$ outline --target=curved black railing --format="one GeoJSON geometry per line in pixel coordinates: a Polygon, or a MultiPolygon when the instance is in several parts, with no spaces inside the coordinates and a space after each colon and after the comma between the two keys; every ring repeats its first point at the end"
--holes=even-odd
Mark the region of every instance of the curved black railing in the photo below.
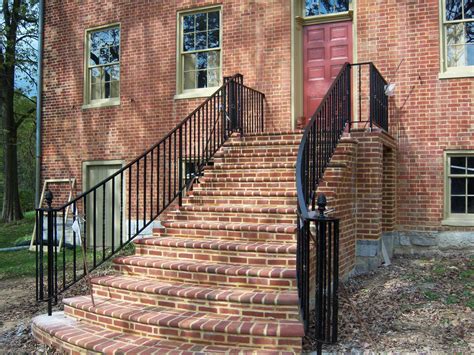
{"type": "Polygon", "coordinates": [[[36,298],[40,301],[48,301],[48,314],[59,295],[96,268],[112,257],[138,235],[144,232],[161,213],[177,199],[181,205],[183,193],[195,177],[200,175],[212,157],[233,132],[246,133],[263,131],[264,94],[243,84],[243,75],[237,74],[224,80],[224,84],[156,144],[116,172],[63,206],[55,208],[51,207],[53,195],[48,191],[46,198],[48,207],[36,209],[36,261],[37,265],[36,280],[36,298]],[[69,247],[60,248],[62,243],[69,247]],[[67,217],[69,210],[72,218],[67,217]]]}
{"type": "Polygon", "coordinates": [[[322,343],[337,341],[337,319],[339,263],[339,219],[324,217],[326,199],[324,195],[316,196],[316,191],[339,141],[345,130],[350,131],[352,123],[361,128],[368,122],[372,130],[375,126],[388,131],[388,99],[384,92],[387,83],[372,63],[350,64],[346,63],[341,69],[304,131],[297,156],[296,175],[297,205],[297,276],[300,310],[307,334],[317,341],[319,349],[322,343]],[[359,120],[352,121],[352,74],[351,69],[354,65],[358,67],[358,78],[359,120]],[[361,66],[370,70],[370,81],[362,83],[361,66]],[[368,102],[362,102],[362,92],[365,88],[369,90],[368,102]],[[368,121],[362,121],[362,109],[368,110],[368,121]],[[315,334],[308,334],[311,321],[315,326],[315,334]]]}

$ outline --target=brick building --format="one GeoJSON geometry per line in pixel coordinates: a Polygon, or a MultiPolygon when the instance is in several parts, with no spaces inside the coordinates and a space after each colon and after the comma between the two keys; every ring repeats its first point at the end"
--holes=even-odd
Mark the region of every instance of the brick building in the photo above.
{"type": "MultiPolygon", "coordinates": [[[[78,182],[77,193],[85,191],[156,143],[224,83],[224,77],[242,73],[245,85],[265,94],[264,131],[276,133],[261,144],[290,135],[296,145],[302,135],[300,129],[310,119],[345,62],[356,63],[372,62],[385,78],[396,85],[395,94],[389,98],[389,132],[368,129],[368,84],[363,82],[357,88],[357,80],[369,74],[353,66],[352,105],[353,130],[340,146],[320,188],[331,197],[329,205],[341,220],[345,240],[342,270],[347,275],[357,266],[363,270],[380,264],[382,243],[387,250],[410,251],[420,248],[473,247],[474,207],[474,85],[474,2],[470,0],[407,0],[403,1],[335,0],[235,0],[99,1],[45,1],[43,113],[42,118],[42,179],[75,177],[78,182]]],[[[236,160],[248,165],[253,161],[236,160]]],[[[64,197],[58,197],[57,203],[64,202],[64,197]]]]}

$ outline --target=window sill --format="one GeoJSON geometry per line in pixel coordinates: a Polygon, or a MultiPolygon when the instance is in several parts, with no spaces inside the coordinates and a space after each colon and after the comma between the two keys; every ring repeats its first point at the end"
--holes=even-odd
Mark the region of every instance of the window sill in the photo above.
{"type": "Polygon", "coordinates": [[[82,105],[82,109],[84,110],[86,109],[101,108],[113,106],[119,106],[120,104],[120,99],[113,99],[109,100],[97,100],[97,101],[82,105]]]}
{"type": "Polygon", "coordinates": [[[449,217],[443,220],[442,220],[441,224],[445,226],[453,226],[466,227],[470,227],[474,226],[474,216],[472,217],[466,217],[462,218],[456,217],[449,217]]]}
{"type": "Polygon", "coordinates": [[[469,78],[474,77],[474,67],[464,67],[466,68],[462,68],[459,70],[448,70],[444,72],[438,74],[438,79],[444,79],[465,78],[469,78]]]}
{"type": "Polygon", "coordinates": [[[200,98],[209,97],[213,94],[218,90],[218,87],[212,87],[214,88],[210,88],[191,90],[182,93],[174,95],[174,100],[187,99],[200,98]]]}

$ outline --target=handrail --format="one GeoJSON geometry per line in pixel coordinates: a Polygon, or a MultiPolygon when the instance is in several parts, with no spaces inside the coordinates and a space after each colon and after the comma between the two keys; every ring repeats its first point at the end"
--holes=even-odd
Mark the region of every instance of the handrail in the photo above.
{"type": "Polygon", "coordinates": [[[353,64],[345,63],[322,100],[304,131],[298,150],[296,168],[297,214],[297,256],[296,269],[301,318],[308,336],[310,320],[310,302],[315,299],[315,309],[314,316],[316,328],[314,339],[318,345],[318,353],[321,353],[321,344],[325,342],[335,342],[337,338],[337,298],[339,274],[339,219],[324,216],[326,201],[325,195],[316,196],[316,192],[325,171],[345,130],[350,131],[352,123],[359,125],[363,122],[369,122],[371,130],[376,126],[388,132],[388,99],[385,93],[387,83],[372,62],[353,64]],[[369,109],[367,121],[361,119],[362,95],[361,66],[369,66],[369,84],[364,86],[369,88],[369,102],[365,105],[369,109]],[[351,70],[352,66],[358,67],[359,121],[352,121],[352,75],[351,70]],[[310,298],[310,294],[314,291],[314,298],[310,298]],[[311,285],[316,288],[311,290],[311,285]]]}
{"type": "MultiPolygon", "coordinates": [[[[255,122],[263,122],[263,107],[264,93],[245,87],[241,73],[225,79],[225,83],[180,122],[159,141],[120,169],[69,202],[59,207],[52,207],[52,194],[48,193],[48,208],[36,208],[36,244],[37,279],[36,298],[40,301],[48,301],[48,313],[51,313],[52,304],[57,301],[57,296],[84,277],[85,273],[80,270],[77,249],[83,245],[87,248],[91,266],[87,268],[90,272],[112,257],[141,233],[170,205],[177,199],[181,206],[183,194],[188,186],[183,170],[185,162],[190,161],[194,162],[200,175],[212,157],[234,131],[243,135],[250,131],[245,128],[255,122]],[[86,217],[81,229],[75,229],[70,233],[71,225],[82,215],[86,217]],[[59,240],[63,240],[71,246],[58,251],[59,240]],[[72,220],[66,220],[68,209],[72,210],[72,220]],[[251,96],[253,100],[251,105],[244,99],[251,96]],[[223,116],[230,112],[231,118],[230,122],[223,116]],[[48,249],[47,259],[44,254],[46,245],[48,249]],[[76,232],[83,237],[82,242],[76,232]],[[47,229],[45,221],[47,216],[47,229]]],[[[263,123],[252,130],[256,131],[263,130],[263,123]]]]}

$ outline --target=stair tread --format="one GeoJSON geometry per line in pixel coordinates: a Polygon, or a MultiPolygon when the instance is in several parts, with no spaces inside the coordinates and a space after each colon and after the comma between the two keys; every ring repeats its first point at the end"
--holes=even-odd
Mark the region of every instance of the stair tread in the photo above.
{"type": "Polygon", "coordinates": [[[261,140],[243,141],[237,140],[229,141],[224,144],[224,148],[227,147],[234,147],[257,146],[261,147],[268,146],[292,146],[299,145],[301,141],[301,139],[288,139],[283,140],[261,140]]]}
{"type": "MultiPolygon", "coordinates": [[[[257,213],[292,214],[296,214],[296,208],[282,207],[268,207],[248,206],[244,205],[238,206],[233,205],[225,206],[216,206],[208,205],[210,206],[194,205],[183,205],[180,209],[186,212],[213,212],[246,213],[257,213]]],[[[180,213],[177,209],[176,213],[180,213]]]]}
{"type": "Polygon", "coordinates": [[[136,244],[161,246],[190,248],[209,249],[225,251],[253,252],[257,252],[279,254],[296,254],[296,244],[280,243],[247,242],[233,241],[228,241],[220,239],[200,239],[168,237],[148,237],[146,238],[142,238],[135,241],[136,244]]]}
{"type": "Polygon", "coordinates": [[[63,300],[64,304],[68,306],[97,314],[139,323],[174,328],[223,333],[252,335],[257,336],[278,336],[285,337],[302,336],[302,326],[299,320],[268,318],[262,318],[246,316],[215,314],[196,311],[185,311],[178,309],[167,308],[158,306],[145,306],[124,301],[101,297],[94,297],[95,305],[92,305],[90,296],[76,296],[78,297],[68,298],[63,300]]]}
{"type": "MultiPolygon", "coordinates": [[[[250,354],[254,353],[252,349],[247,348],[199,344],[195,344],[183,341],[174,341],[163,339],[151,338],[105,329],[99,326],[84,322],[79,321],[65,316],[63,312],[56,312],[51,316],[43,315],[35,317],[33,321],[33,328],[37,327],[43,331],[63,341],[83,349],[104,353],[113,354],[122,354],[122,355],[144,353],[152,355],[171,354],[178,354],[187,355],[209,353],[230,353],[239,354],[246,353],[250,354]]],[[[270,351],[270,353],[279,354],[294,354],[291,352],[270,351]]]]}
{"type": "Polygon", "coordinates": [[[214,263],[206,261],[180,260],[166,258],[154,256],[123,256],[114,258],[114,263],[152,268],[160,268],[164,269],[182,271],[225,275],[229,276],[244,276],[268,278],[275,278],[294,279],[296,276],[296,270],[293,268],[261,266],[248,266],[218,263],[214,263]]]}
{"type": "Polygon", "coordinates": [[[255,163],[251,164],[247,163],[243,164],[229,164],[227,163],[213,166],[211,170],[241,170],[262,169],[291,169],[296,167],[296,162],[286,163],[270,162],[265,163],[255,163]]]}
{"type": "Polygon", "coordinates": [[[266,197],[296,197],[297,195],[296,190],[286,190],[280,189],[275,191],[259,190],[246,190],[224,189],[215,190],[207,189],[202,189],[200,190],[194,190],[186,197],[199,196],[244,196],[259,197],[257,196],[266,197]]]}
{"type": "Polygon", "coordinates": [[[94,284],[134,291],[178,297],[189,299],[196,299],[210,301],[218,301],[238,303],[248,303],[266,305],[298,305],[298,296],[296,291],[275,291],[233,287],[216,286],[210,287],[181,282],[166,281],[118,275],[109,275],[92,278],[91,282],[94,284]]]}
{"type": "Polygon", "coordinates": [[[232,177],[228,178],[218,177],[208,177],[204,176],[200,179],[201,183],[208,182],[270,182],[268,181],[275,182],[296,182],[296,176],[280,177],[270,177],[272,176],[264,177],[232,177]]]}
{"type": "Polygon", "coordinates": [[[162,225],[167,228],[176,228],[199,229],[224,230],[241,231],[263,232],[286,233],[294,233],[296,230],[296,224],[268,224],[246,223],[210,222],[200,222],[178,221],[163,221],[162,225]]]}

